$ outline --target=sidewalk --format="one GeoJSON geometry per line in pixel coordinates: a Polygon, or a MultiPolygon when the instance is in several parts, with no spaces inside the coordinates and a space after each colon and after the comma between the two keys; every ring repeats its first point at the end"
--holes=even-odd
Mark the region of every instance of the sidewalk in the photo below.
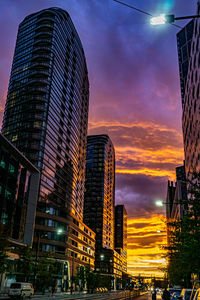
{"type": "MultiPolygon", "coordinates": [[[[39,298],[45,297],[43,298],[48,297],[50,297],[57,298],[55,297],[66,296],[64,297],[68,296],[67,298],[71,296],[73,297],[73,295],[86,295],[87,293],[86,291],[82,292],[81,292],[76,291],[75,293],[74,291],[72,295],[70,292],[67,292],[55,293],[52,295],[53,294],[46,292],[48,293],[43,294],[41,293],[35,293],[33,297],[31,298],[36,298],[41,297],[39,298]]],[[[0,299],[3,298],[7,298],[8,296],[8,294],[4,293],[0,293],[0,299]]],[[[90,295],[92,294],[87,294],[90,295]]]]}

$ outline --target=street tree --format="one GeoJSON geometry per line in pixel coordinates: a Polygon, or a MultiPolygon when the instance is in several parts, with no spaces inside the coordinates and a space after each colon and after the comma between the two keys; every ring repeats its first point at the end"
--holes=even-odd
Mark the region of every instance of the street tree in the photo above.
{"type": "Polygon", "coordinates": [[[18,271],[20,274],[19,276],[21,281],[29,282],[31,278],[33,275],[35,264],[35,260],[33,250],[28,246],[24,246],[26,247],[21,248],[19,256],[18,265],[18,271]]]}
{"type": "Polygon", "coordinates": [[[53,253],[50,251],[44,251],[43,253],[42,251],[42,256],[39,257],[37,267],[37,283],[36,281],[37,289],[39,290],[43,290],[43,291],[48,288],[51,287],[54,289],[55,286],[54,277],[57,267],[56,261],[55,261],[53,253]]]}
{"type": "Polygon", "coordinates": [[[200,173],[195,173],[191,176],[191,180],[188,181],[188,195],[187,199],[183,199],[181,202],[185,209],[183,217],[177,220],[168,221],[169,237],[169,243],[167,247],[168,253],[168,273],[170,282],[174,284],[179,284],[188,287],[191,285],[191,274],[200,274],[200,173]]]}

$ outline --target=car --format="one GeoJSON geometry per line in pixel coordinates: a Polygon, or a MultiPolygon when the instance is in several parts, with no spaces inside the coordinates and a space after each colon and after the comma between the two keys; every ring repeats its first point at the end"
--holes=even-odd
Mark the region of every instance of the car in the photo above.
{"type": "Polygon", "coordinates": [[[34,294],[34,290],[32,285],[31,283],[17,282],[13,282],[15,283],[11,283],[9,290],[8,295],[10,298],[19,298],[23,299],[27,297],[31,298],[34,294]]]}
{"type": "Polygon", "coordinates": [[[181,292],[181,288],[177,288],[173,287],[175,288],[168,288],[168,290],[170,293],[170,299],[172,297],[173,293],[178,292],[182,293],[181,292]]]}
{"type": "Polygon", "coordinates": [[[181,294],[181,290],[177,290],[179,291],[175,291],[171,296],[171,300],[177,300],[178,298],[181,294]]]}
{"type": "Polygon", "coordinates": [[[193,300],[196,290],[197,289],[187,289],[183,288],[181,292],[181,295],[180,295],[182,299],[183,300],[193,300]]]}

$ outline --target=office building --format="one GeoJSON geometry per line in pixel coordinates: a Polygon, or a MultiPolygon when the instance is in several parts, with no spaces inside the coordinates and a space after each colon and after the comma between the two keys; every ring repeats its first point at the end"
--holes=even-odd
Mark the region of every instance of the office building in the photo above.
{"type": "Polygon", "coordinates": [[[84,223],[88,225],[96,234],[96,244],[95,267],[96,272],[110,276],[110,286],[114,287],[114,266],[117,266],[115,257],[120,254],[114,255],[114,214],[115,192],[115,156],[113,144],[107,135],[93,135],[87,138],[86,172],[85,185],[84,212],[84,223]]]}
{"type": "Polygon", "coordinates": [[[167,200],[166,198],[167,219],[170,220],[177,220],[183,217],[185,209],[185,203],[182,203],[187,200],[187,187],[186,180],[185,165],[176,168],[176,183],[168,181],[167,200]]]}
{"type": "Polygon", "coordinates": [[[171,217],[173,205],[175,192],[176,188],[176,186],[175,186],[173,181],[168,181],[167,193],[166,200],[166,216],[168,221],[171,217]]]}
{"type": "Polygon", "coordinates": [[[191,45],[193,33],[194,24],[194,20],[191,20],[185,27],[178,32],[177,37],[178,58],[179,62],[180,82],[181,89],[182,107],[184,104],[184,100],[186,83],[188,70],[189,61],[190,57],[191,45]]]}
{"type": "Polygon", "coordinates": [[[121,255],[122,261],[123,272],[126,273],[127,273],[127,213],[124,205],[119,205],[115,206],[115,250],[121,255]]]}
{"type": "Polygon", "coordinates": [[[86,170],[85,188],[84,211],[84,221],[96,234],[96,250],[104,248],[109,249],[114,249],[114,214],[115,192],[115,157],[114,148],[110,139],[107,135],[94,135],[92,136],[88,136],[87,141],[86,170]]]}
{"type": "Polygon", "coordinates": [[[37,201],[39,185],[39,170],[23,155],[0,133],[0,210],[0,222],[1,228],[7,235],[10,241],[13,245],[18,244],[26,244],[32,246],[37,201]]]}
{"type": "Polygon", "coordinates": [[[26,17],[19,26],[6,103],[2,129],[3,133],[41,172],[41,177],[39,195],[37,206],[34,246],[40,241],[40,251],[47,250],[54,251],[63,263],[67,259],[70,264],[70,274],[80,264],[94,264],[94,233],[83,222],[83,211],[84,189],[86,147],[88,116],[89,92],[88,74],[85,57],[81,42],[68,13],[60,8],[48,8],[32,14],[26,17]]]}
{"type": "MultiPolygon", "coordinates": [[[[199,84],[200,76],[199,68],[200,60],[200,49],[199,45],[200,29],[200,19],[194,19],[193,24],[193,34],[191,29],[189,32],[189,37],[191,46],[190,53],[188,51],[189,58],[186,59],[189,61],[187,69],[187,74],[185,82],[184,92],[183,94],[184,98],[183,105],[182,118],[183,138],[184,142],[185,162],[186,176],[189,177],[189,175],[195,171],[200,171],[200,137],[199,114],[199,106],[200,88],[199,84]]],[[[181,32],[187,32],[187,27],[189,26],[192,28],[191,21],[178,35],[178,45],[179,53],[182,49],[180,42],[180,38],[181,32]]],[[[200,14],[200,7],[198,2],[198,9],[197,14],[200,14]]],[[[179,75],[182,81],[182,74],[179,75]]]]}
{"type": "Polygon", "coordinates": [[[0,291],[5,289],[7,284],[12,280],[15,280],[17,275],[16,266],[20,251],[27,245],[31,247],[33,241],[35,221],[36,208],[38,196],[40,174],[38,169],[23,155],[0,133],[0,234],[2,239],[5,235],[7,238],[6,243],[9,247],[9,251],[7,251],[8,267],[5,273],[0,275],[1,278],[0,283],[0,291]]]}

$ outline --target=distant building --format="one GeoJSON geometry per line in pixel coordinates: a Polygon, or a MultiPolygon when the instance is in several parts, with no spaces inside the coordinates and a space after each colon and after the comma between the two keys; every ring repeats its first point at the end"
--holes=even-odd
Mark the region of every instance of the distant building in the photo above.
{"type": "Polygon", "coordinates": [[[123,270],[124,273],[127,273],[127,213],[124,205],[119,205],[115,206],[115,250],[120,254],[122,258],[123,270]]]}
{"type": "Polygon", "coordinates": [[[61,264],[61,270],[65,268],[65,273],[57,279],[59,288],[67,289],[70,282],[70,275],[75,274],[78,265],[90,265],[94,267],[95,233],[83,224],[83,210],[86,148],[89,96],[89,86],[88,75],[85,57],[81,41],[68,13],[62,9],[53,7],[31,14],[24,19],[19,26],[9,85],[7,100],[5,108],[2,132],[41,172],[41,177],[39,195],[37,206],[34,242],[33,246],[36,250],[40,239],[39,247],[40,253],[45,250],[50,250],[55,252],[61,264]]]}
{"type": "Polygon", "coordinates": [[[88,136],[87,141],[86,170],[85,189],[84,208],[84,221],[96,234],[96,251],[103,248],[108,249],[114,249],[114,215],[115,193],[115,157],[114,148],[110,139],[107,135],[95,135],[91,136],[88,136]]]}
{"type": "Polygon", "coordinates": [[[168,181],[167,193],[166,200],[166,213],[167,219],[170,219],[171,217],[172,210],[174,199],[175,192],[176,188],[176,186],[175,186],[173,181],[168,181]]]}
{"type": "Polygon", "coordinates": [[[176,168],[176,180],[175,184],[172,182],[168,181],[168,186],[166,202],[166,210],[167,219],[177,220],[181,218],[183,216],[185,207],[184,200],[187,200],[187,187],[186,180],[185,165],[181,166],[176,168]]]}
{"type": "Polygon", "coordinates": [[[0,222],[1,230],[7,233],[9,240],[13,245],[26,244],[32,246],[33,237],[35,222],[36,207],[37,203],[39,184],[39,180],[40,174],[38,169],[23,155],[0,133],[0,206],[0,222]]]}
{"type": "Polygon", "coordinates": [[[96,244],[95,267],[96,272],[100,273],[100,274],[109,276],[108,285],[113,288],[117,287],[118,278],[122,278],[122,257],[118,252],[114,250],[115,246],[114,239],[114,222],[115,218],[114,215],[115,193],[115,154],[113,145],[110,139],[107,135],[94,135],[92,136],[88,136],[87,141],[86,170],[85,188],[84,209],[84,223],[88,225],[96,234],[96,244]]]}

